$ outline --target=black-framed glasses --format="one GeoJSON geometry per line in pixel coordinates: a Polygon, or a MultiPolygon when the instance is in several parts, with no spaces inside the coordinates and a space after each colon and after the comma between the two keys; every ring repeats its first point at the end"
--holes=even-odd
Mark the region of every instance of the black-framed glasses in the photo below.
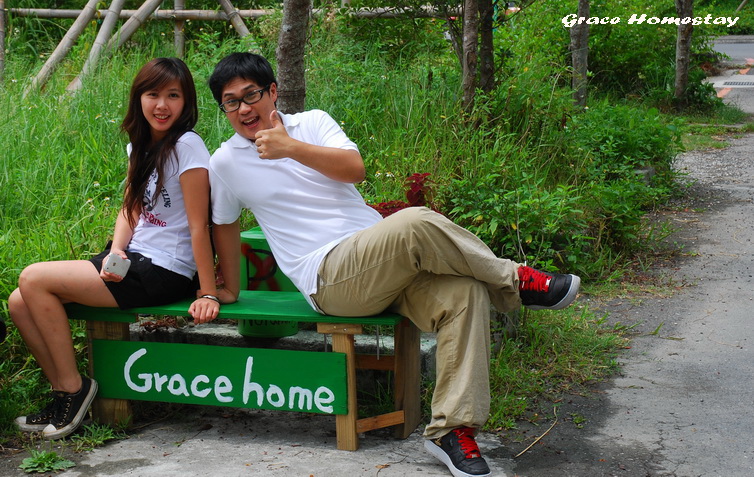
{"type": "Polygon", "coordinates": [[[269,90],[271,84],[263,88],[250,91],[244,95],[241,99],[232,99],[224,102],[219,105],[220,108],[223,112],[228,113],[233,112],[239,109],[242,102],[248,105],[251,105],[261,100],[265,91],[269,90]]]}

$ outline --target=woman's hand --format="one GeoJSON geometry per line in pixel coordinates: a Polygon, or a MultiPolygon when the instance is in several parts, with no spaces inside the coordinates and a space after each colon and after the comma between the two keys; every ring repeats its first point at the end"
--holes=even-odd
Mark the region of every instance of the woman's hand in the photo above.
{"type": "MultiPolygon", "coordinates": [[[[105,271],[104,267],[107,260],[107,256],[102,262],[102,268],[100,272],[100,276],[103,281],[110,282],[119,282],[123,280],[122,276],[105,271]]],[[[110,253],[113,254],[119,255],[121,258],[126,259],[128,258],[125,252],[122,250],[111,248],[110,253]]]]}
{"type": "MultiPolygon", "coordinates": [[[[198,297],[190,306],[188,312],[193,318],[195,324],[207,323],[213,320],[218,316],[220,309],[220,301],[215,296],[215,299],[206,297],[198,297]]],[[[210,297],[215,295],[206,295],[210,297]]]]}

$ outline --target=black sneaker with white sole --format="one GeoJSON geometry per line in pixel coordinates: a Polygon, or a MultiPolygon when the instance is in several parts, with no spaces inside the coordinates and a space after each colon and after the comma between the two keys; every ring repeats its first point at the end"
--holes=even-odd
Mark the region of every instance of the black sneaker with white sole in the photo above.
{"type": "Polygon", "coordinates": [[[520,266],[518,270],[519,282],[519,294],[523,305],[533,310],[545,309],[558,310],[565,308],[573,302],[577,295],[580,287],[580,277],[572,274],[558,274],[543,272],[527,266],[520,266]]]}
{"type": "Polygon", "coordinates": [[[50,423],[55,411],[57,402],[54,393],[51,400],[43,409],[36,413],[24,416],[20,416],[15,419],[15,423],[21,431],[28,432],[42,431],[50,423]]]}
{"type": "Polygon", "coordinates": [[[454,477],[484,477],[490,475],[490,470],[485,460],[482,456],[474,436],[474,430],[467,427],[460,427],[437,439],[425,440],[425,448],[433,455],[446,465],[454,477]]]}
{"type": "Polygon", "coordinates": [[[67,393],[60,391],[54,391],[57,403],[55,413],[50,422],[43,430],[43,437],[47,439],[57,439],[62,438],[72,433],[79,427],[86,416],[89,408],[97,392],[98,386],[96,381],[82,375],[82,388],[76,393],[67,393]]]}

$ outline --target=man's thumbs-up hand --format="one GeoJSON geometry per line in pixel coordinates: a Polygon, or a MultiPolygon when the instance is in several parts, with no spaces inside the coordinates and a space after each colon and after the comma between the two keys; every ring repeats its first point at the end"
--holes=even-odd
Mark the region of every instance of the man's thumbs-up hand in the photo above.
{"type": "Polygon", "coordinates": [[[288,157],[287,149],[291,140],[277,111],[273,110],[270,114],[270,120],[271,128],[260,131],[256,134],[255,144],[260,158],[265,159],[278,159],[288,157]]]}

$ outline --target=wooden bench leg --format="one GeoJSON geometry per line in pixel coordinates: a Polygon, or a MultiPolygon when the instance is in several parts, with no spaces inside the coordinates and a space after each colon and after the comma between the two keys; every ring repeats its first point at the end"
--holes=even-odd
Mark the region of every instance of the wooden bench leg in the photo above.
{"type": "Polygon", "coordinates": [[[360,334],[364,331],[361,325],[356,325],[325,323],[318,323],[317,332],[331,334],[333,351],[346,354],[347,400],[347,415],[336,415],[336,433],[338,449],[356,451],[359,446],[357,427],[358,414],[357,401],[356,369],[357,365],[354,341],[354,334],[360,334]]]}
{"type": "Polygon", "coordinates": [[[405,319],[395,327],[395,365],[394,374],[395,410],[404,410],[404,422],[394,428],[394,437],[405,439],[416,429],[421,419],[420,384],[421,377],[420,370],[420,331],[409,319],[405,319]]]}
{"type": "MultiPolygon", "coordinates": [[[[100,423],[114,426],[118,426],[130,423],[132,415],[131,407],[128,400],[119,399],[97,398],[93,401],[92,408],[92,415],[94,420],[100,423]]],[[[115,322],[89,321],[87,324],[89,363],[89,375],[94,376],[92,349],[91,341],[96,339],[130,341],[129,323],[115,322]]]]}

